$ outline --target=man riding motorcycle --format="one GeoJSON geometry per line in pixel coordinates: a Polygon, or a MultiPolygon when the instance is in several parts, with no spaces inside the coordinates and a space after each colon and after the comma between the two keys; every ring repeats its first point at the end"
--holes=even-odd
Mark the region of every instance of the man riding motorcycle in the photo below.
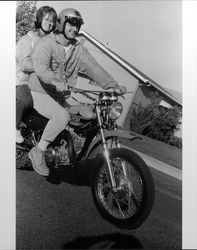
{"type": "Polygon", "coordinates": [[[29,158],[31,159],[34,170],[40,174],[45,176],[49,176],[49,170],[45,162],[44,152],[48,146],[57,136],[60,132],[64,130],[70,120],[70,116],[67,110],[63,107],[64,97],[63,92],[67,90],[69,86],[75,86],[77,80],[78,72],[82,72],[97,83],[104,89],[115,88],[122,92],[126,91],[125,86],[119,86],[112,76],[103,68],[98,63],[81,43],[75,39],[82,25],[84,23],[81,15],[78,11],[72,8],[68,8],[61,11],[57,19],[57,29],[55,34],[51,34],[41,39],[36,45],[32,54],[33,67],[35,72],[30,75],[29,85],[33,99],[34,107],[40,114],[49,119],[39,142],[29,153],[29,158]],[[53,66],[54,61],[58,68],[53,69],[53,66]]]}

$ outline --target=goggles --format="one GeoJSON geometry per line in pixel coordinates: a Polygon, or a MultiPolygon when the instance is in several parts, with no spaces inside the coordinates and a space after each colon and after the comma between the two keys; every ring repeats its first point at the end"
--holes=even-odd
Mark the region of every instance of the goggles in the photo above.
{"type": "Polygon", "coordinates": [[[76,27],[80,28],[83,23],[84,25],[83,19],[81,18],[69,16],[66,16],[65,19],[65,21],[72,25],[72,26],[76,26],[76,27]]]}

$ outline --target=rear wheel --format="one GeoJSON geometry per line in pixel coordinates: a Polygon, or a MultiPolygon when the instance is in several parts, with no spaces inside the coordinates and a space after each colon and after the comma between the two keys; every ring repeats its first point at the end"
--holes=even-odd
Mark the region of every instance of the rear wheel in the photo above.
{"type": "Polygon", "coordinates": [[[152,209],[154,201],[154,185],[152,176],[145,162],[135,153],[133,151],[121,148],[122,149],[114,149],[110,150],[110,159],[116,185],[116,190],[112,189],[106,162],[103,157],[96,166],[92,181],[92,192],[95,204],[103,217],[115,225],[122,228],[134,229],[140,226],[148,217],[152,209]]]}
{"type": "Polygon", "coordinates": [[[25,169],[30,168],[32,169],[31,161],[28,156],[28,153],[33,146],[31,138],[27,131],[24,129],[21,131],[24,138],[24,142],[21,145],[16,143],[16,168],[19,169],[25,169]]]}
{"type": "Polygon", "coordinates": [[[22,169],[31,168],[31,162],[28,156],[28,152],[21,147],[22,146],[16,145],[16,169],[22,169]]]}

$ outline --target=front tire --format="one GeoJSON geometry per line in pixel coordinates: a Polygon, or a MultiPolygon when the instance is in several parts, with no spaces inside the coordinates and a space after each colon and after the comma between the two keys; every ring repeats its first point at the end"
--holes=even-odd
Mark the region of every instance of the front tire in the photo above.
{"type": "Polygon", "coordinates": [[[120,148],[118,149],[113,149],[109,150],[111,162],[117,189],[116,192],[112,190],[109,178],[107,164],[104,158],[102,157],[96,167],[93,176],[91,188],[94,201],[96,206],[103,217],[111,223],[121,228],[134,229],[140,226],[148,217],[152,209],[154,201],[154,184],[152,176],[148,167],[141,157],[132,151],[127,149],[120,148]],[[123,171],[123,166],[125,166],[126,171],[123,171]]]}

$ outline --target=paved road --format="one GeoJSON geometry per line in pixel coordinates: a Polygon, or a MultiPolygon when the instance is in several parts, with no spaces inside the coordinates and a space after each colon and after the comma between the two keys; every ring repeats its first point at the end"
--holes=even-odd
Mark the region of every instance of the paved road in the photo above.
{"type": "Polygon", "coordinates": [[[63,171],[59,170],[53,173],[53,178],[46,179],[33,171],[17,170],[16,175],[16,249],[113,249],[162,248],[166,249],[173,248],[181,249],[181,244],[182,240],[181,235],[182,231],[181,226],[182,211],[181,190],[181,180],[151,168],[156,186],[156,197],[153,211],[145,223],[139,228],[135,230],[121,230],[103,220],[97,211],[92,201],[90,188],[85,180],[88,172],[85,171],[80,173],[81,181],[78,186],[75,184],[78,176],[76,171],[72,170],[63,171]]]}

